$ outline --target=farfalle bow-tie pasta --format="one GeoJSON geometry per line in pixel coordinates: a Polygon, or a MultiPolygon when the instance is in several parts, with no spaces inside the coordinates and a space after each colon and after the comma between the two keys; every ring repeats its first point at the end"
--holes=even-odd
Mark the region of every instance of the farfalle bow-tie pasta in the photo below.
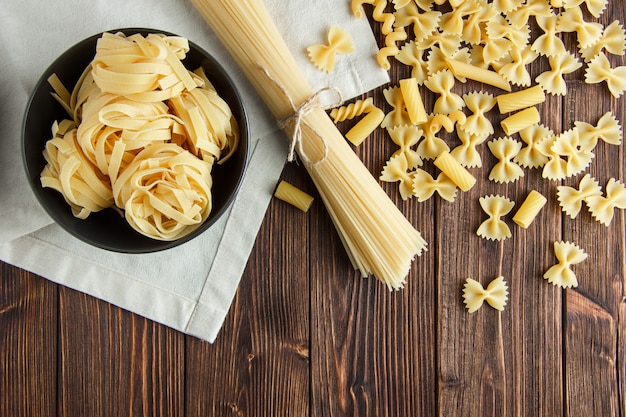
{"type": "Polygon", "coordinates": [[[471,278],[467,278],[463,291],[463,296],[464,302],[469,313],[472,313],[478,310],[483,304],[486,301],[490,306],[499,311],[503,311],[508,299],[508,287],[502,276],[499,276],[488,284],[487,288],[485,288],[477,281],[471,278]]]}
{"type": "Polygon", "coordinates": [[[574,272],[572,271],[571,266],[581,263],[587,258],[587,254],[578,246],[574,243],[561,241],[561,242],[554,242],[554,250],[558,263],[549,268],[544,275],[544,278],[554,285],[564,288],[577,287],[578,285],[578,280],[574,272]]]}
{"type": "Polygon", "coordinates": [[[228,159],[236,149],[239,139],[238,126],[228,105],[217,93],[201,69],[191,73],[182,63],[190,47],[185,38],[157,34],[125,36],[121,33],[106,33],[98,40],[95,57],[70,95],[55,76],[50,81],[57,97],[72,119],[53,125],[53,138],[47,142],[44,154],[47,164],[41,174],[42,186],[59,190],[70,205],[75,217],[86,218],[90,213],[114,206],[123,211],[128,223],[141,234],[159,240],[175,240],[191,232],[206,220],[212,208],[212,166],[228,159]]]}
{"type": "Polygon", "coordinates": [[[480,204],[484,212],[490,217],[481,224],[476,232],[478,236],[490,240],[495,240],[499,241],[511,237],[511,232],[507,224],[501,218],[510,212],[514,206],[515,203],[507,198],[499,195],[489,195],[479,199],[480,204]]]}
{"type": "Polygon", "coordinates": [[[354,51],[354,45],[349,35],[346,31],[335,25],[332,25],[329,30],[327,38],[328,43],[325,45],[314,45],[307,48],[308,55],[312,63],[318,68],[326,72],[331,73],[333,72],[335,65],[335,54],[347,54],[354,51]]]}

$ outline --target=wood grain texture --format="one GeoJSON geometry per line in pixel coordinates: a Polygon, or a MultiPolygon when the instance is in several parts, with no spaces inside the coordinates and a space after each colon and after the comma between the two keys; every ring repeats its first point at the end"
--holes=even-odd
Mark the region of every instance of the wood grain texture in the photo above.
{"type": "MultiPolygon", "coordinates": [[[[253,251],[223,332],[213,346],[193,338],[188,338],[186,366],[187,374],[186,406],[188,416],[243,416],[262,415],[271,409],[275,415],[309,415],[310,376],[309,319],[309,282],[308,215],[282,201],[274,199],[271,204],[266,220],[257,237],[257,245],[253,251]]],[[[309,193],[306,176],[292,167],[283,174],[284,179],[309,193]]]]}
{"type": "MultiPolygon", "coordinates": [[[[497,161],[484,144],[479,149],[484,166],[470,170],[479,182],[467,193],[458,192],[453,203],[434,197],[422,203],[401,200],[396,184],[380,183],[387,193],[428,242],[428,250],[413,263],[404,289],[393,293],[373,278],[362,278],[354,271],[320,198],[302,166],[287,164],[282,177],[316,198],[307,214],[275,199],[271,202],[228,316],[214,345],[203,342],[3,263],[0,267],[0,415],[37,415],[298,416],[333,417],[352,416],[434,417],[439,416],[626,416],[626,213],[620,209],[609,228],[595,222],[585,207],[575,220],[562,214],[556,196],[557,185],[576,185],[583,174],[561,181],[544,181],[539,170],[524,170],[526,176],[511,184],[497,184],[487,179],[497,161]],[[516,202],[512,214],[504,219],[512,231],[512,238],[498,243],[479,238],[475,230],[485,218],[477,199],[490,194],[500,194],[516,202]],[[580,286],[566,290],[550,285],[542,276],[555,261],[553,242],[563,240],[575,241],[590,257],[574,267],[580,286]],[[465,280],[471,276],[485,286],[501,274],[508,284],[509,300],[501,313],[486,305],[469,315],[461,299],[465,280]],[[528,229],[519,228],[510,219],[531,189],[541,192],[549,201],[528,229]]],[[[567,96],[551,96],[539,107],[542,123],[560,134],[578,120],[593,123],[610,109],[622,124],[626,121],[624,98],[611,98],[604,84],[586,85],[583,69],[567,76],[567,96]]],[[[617,147],[600,142],[589,171],[604,187],[611,176],[626,181],[625,144],[617,147]]],[[[354,150],[374,177],[378,177],[396,147],[384,129],[379,129],[354,150]]],[[[385,111],[391,110],[382,92],[410,74],[409,69],[392,61],[390,83],[364,95],[385,111]]],[[[623,2],[613,0],[599,20],[607,25],[614,20],[626,21],[623,2]]],[[[479,90],[500,94],[499,90],[470,82],[454,86],[458,94],[479,90]]],[[[496,129],[492,139],[505,135],[498,123],[503,117],[495,109],[489,114],[496,129]]],[[[529,66],[533,77],[549,68],[544,58],[529,66]]],[[[379,24],[370,20],[380,46],[385,42],[379,24]]],[[[423,101],[430,112],[437,96],[425,92],[423,101]]],[[[562,34],[569,50],[575,50],[575,34],[562,34]]],[[[440,134],[450,147],[460,144],[454,134],[440,134]]],[[[624,56],[611,56],[612,65],[626,65],[624,56]]],[[[344,132],[354,125],[354,120],[338,125],[344,132]]],[[[431,160],[422,168],[437,174],[431,160]]]]}
{"type": "Polygon", "coordinates": [[[55,284],[1,262],[0,272],[0,416],[56,416],[57,398],[57,332],[59,320],[57,315],[58,295],[58,288],[55,284]]]}
{"type": "Polygon", "coordinates": [[[184,412],[183,404],[184,376],[184,335],[87,295],[62,287],[59,291],[59,302],[60,340],[58,364],[60,385],[58,391],[58,415],[63,416],[87,415],[92,416],[131,415],[182,416],[184,412]]]}

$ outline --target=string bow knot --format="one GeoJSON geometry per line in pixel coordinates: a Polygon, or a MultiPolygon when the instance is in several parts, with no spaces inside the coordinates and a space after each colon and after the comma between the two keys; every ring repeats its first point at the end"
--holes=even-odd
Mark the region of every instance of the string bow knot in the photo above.
{"type": "Polygon", "coordinates": [[[325,87],[318,90],[311,95],[307,100],[296,106],[284,87],[277,80],[272,77],[266,69],[262,69],[267,78],[272,81],[288,100],[293,112],[278,121],[278,126],[285,131],[290,126],[292,130],[288,157],[288,161],[291,162],[295,159],[296,150],[304,164],[310,166],[314,166],[324,161],[328,154],[328,147],[325,140],[319,132],[304,120],[305,116],[317,109],[327,110],[339,106],[343,103],[343,97],[340,90],[335,87],[325,87]],[[302,143],[302,131],[303,125],[310,129],[320,141],[323,146],[323,153],[322,157],[314,161],[305,153],[302,143]],[[321,96],[327,92],[334,93],[336,98],[328,104],[322,103],[321,96]]]}

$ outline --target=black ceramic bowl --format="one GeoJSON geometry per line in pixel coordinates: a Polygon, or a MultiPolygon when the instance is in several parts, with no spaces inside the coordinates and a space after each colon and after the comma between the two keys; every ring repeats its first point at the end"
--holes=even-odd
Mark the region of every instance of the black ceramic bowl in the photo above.
{"type": "MultiPolygon", "coordinates": [[[[212,194],[213,200],[212,211],[202,226],[191,233],[175,241],[162,241],[149,238],[132,229],[121,215],[111,208],[90,214],[84,221],[73,216],[70,207],[59,192],[41,186],[40,174],[46,163],[42,153],[46,142],[51,136],[51,127],[54,121],[68,118],[67,114],[51,95],[52,89],[46,80],[54,72],[70,91],[78,80],[83,70],[93,60],[97,39],[103,34],[99,33],[86,39],[73,46],[52,63],[39,80],[28,103],[23,122],[22,133],[22,154],[27,177],[31,187],[39,202],[58,225],[75,237],[93,246],[112,251],[126,253],[147,253],[167,249],[191,240],[211,227],[226,210],[235,198],[246,170],[249,141],[248,121],[241,98],[233,82],[221,65],[203,49],[190,41],[190,50],[183,62],[188,69],[195,69],[202,66],[221,97],[229,104],[240,128],[240,142],[235,154],[222,165],[215,164],[212,172],[213,182],[212,194]]],[[[125,35],[156,33],[173,34],[163,31],[149,29],[129,28],[109,31],[113,33],[122,31],[125,35]]]]}

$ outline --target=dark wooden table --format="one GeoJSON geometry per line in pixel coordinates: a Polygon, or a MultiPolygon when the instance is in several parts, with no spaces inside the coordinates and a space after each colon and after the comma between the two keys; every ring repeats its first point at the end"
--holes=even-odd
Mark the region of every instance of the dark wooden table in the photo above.
{"type": "MultiPolygon", "coordinates": [[[[624,210],[617,211],[610,228],[595,222],[585,208],[575,221],[562,214],[556,198],[557,184],[577,185],[582,175],[560,182],[542,180],[540,170],[525,170],[525,177],[511,184],[496,184],[486,179],[496,161],[485,145],[480,148],[484,168],[472,170],[479,183],[467,193],[459,193],[453,204],[434,197],[422,203],[401,200],[395,184],[381,184],[429,243],[429,250],[414,262],[405,290],[392,293],[374,279],[362,279],[352,269],[326,211],[303,167],[293,164],[286,167],[282,177],[318,197],[310,212],[305,214],[278,200],[271,202],[233,304],[215,344],[208,344],[7,264],[0,264],[0,415],[5,416],[306,416],[626,416],[626,283],[624,210]],[[546,194],[549,201],[531,227],[524,231],[509,221],[514,237],[501,242],[484,241],[474,233],[484,218],[477,198],[494,193],[505,195],[519,204],[531,188],[546,194]],[[576,241],[590,256],[574,268],[581,285],[567,291],[550,285],[541,275],[556,262],[552,244],[558,240],[576,241]],[[464,280],[471,276],[485,285],[500,274],[509,284],[509,302],[501,314],[487,305],[468,315],[461,300],[464,280]]],[[[568,95],[551,97],[539,107],[543,122],[559,133],[572,127],[575,119],[594,123],[607,111],[612,111],[622,123],[626,122],[624,99],[612,99],[604,85],[586,85],[583,69],[567,76],[568,95]]],[[[604,186],[610,177],[626,180],[624,147],[599,144],[589,171],[604,186]]],[[[381,128],[355,150],[376,178],[395,147],[381,128]]],[[[626,18],[622,1],[613,0],[599,20],[605,24],[626,18]]],[[[390,73],[393,85],[410,74],[407,68],[394,62],[390,73]]],[[[378,106],[388,111],[381,88],[369,94],[378,106]]],[[[548,69],[545,58],[531,66],[533,75],[548,69]]],[[[454,88],[461,93],[483,88],[471,82],[454,88]]],[[[432,108],[434,96],[425,93],[426,108],[432,108]]],[[[624,65],[623,57],[611,56],[612,65],[624,65]]],[[[570,47],[576,39],[568,33],[562,37],[570,47]]],[[[457,138],[447,135],[449,145],[459,144],[457,138]]],[[[382,45],[379,24],[372,23],[382,45]]],[[[495,138],[504,134],[496,123],[495,138]]],[[[489,115],[498,121],[497,109],[489,115]]]]}

